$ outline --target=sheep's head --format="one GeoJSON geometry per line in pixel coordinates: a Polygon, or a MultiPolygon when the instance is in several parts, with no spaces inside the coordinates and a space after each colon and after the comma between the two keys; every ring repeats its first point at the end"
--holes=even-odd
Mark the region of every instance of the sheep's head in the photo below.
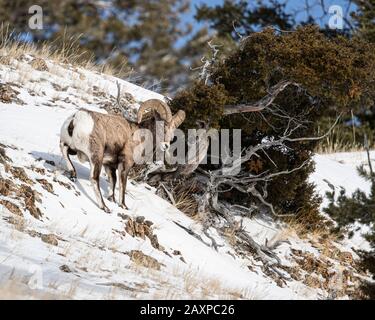
{"type": "Polygon", "coordinates": [[[162,151],[167,152],[170,146],[170,142],[173,140],[174,134],[175,129],[178,128],[185,119],[186,114],[183,110],[179,110],[175,115],[172,115],[170,108],[166,103],[160,100],[156,99],[151,99],[142,103],[138,111],[137,120],[139,125],[142,121],[144,114],[151,111],[156,111],[160,119],[164,121],[164,139],[161,139],[160,147],[162,151]]]}

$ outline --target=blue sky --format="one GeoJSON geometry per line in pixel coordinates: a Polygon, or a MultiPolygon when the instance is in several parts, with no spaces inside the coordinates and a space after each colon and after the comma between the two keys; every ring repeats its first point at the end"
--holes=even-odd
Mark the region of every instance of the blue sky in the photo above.
{"type": "MultiPolygon", "coordinates": [[[[186,15],[187,21],[193,21],[193,17],[195,13],[195,6],[202,4],[206,4],[210,6],[213,6],[221,4],[225,1],[223,0],[191,0],[191,9],[190,13],[186,15]]],[[[283,3],[287,2],[287,10],[292,11],[296,9],[303,9],[305,5],[305,1],[297,0],[281,0],[283,1],[278,1],[283,3]]],[[[344,11],[347,7],[350,1],[346,0],[325,0],[324,2],[327,9],[332,5],[339,5],[343,7],[344,11]]],[[[311,14],[316,17],[321,15],[322,11],[318,1],[312,0],[307,0],[311,4],[316,3],[311,9],[311,14]]],[[[306,18],[306,14],[301,14],[296,18],[299,20],[306,18]]],[[[256,0],[250,0],[249,3],[256,3],[256,0]]],[[[351,9],[353,9],[355,5],[351,5],[351,9]]]]}
{"type": "MultiPolygon", "coordinates": [[[[224,3],[224,0],[191,0],[191,11],[185,14],[184,22],[188,22],[192,24],[194,29],[195,30],[199,29],[202,25],[194,21],[195,9],[196,6],[202,4],[206,4],[210,6],[213,6],[224,3]]],[[[287,11],[292,12],[296,10],[305,11],[301,9],[303,9],[306,1],[296,0],[288,0],[287,3],[287,11]]],[[[343,7],[344,13],[349,4],[349,0],[325,0],[324,2],[327,9],[332,5],[339,5],[343,7]]],[[[321,17],[323,13],[320,6],[318,5],[319,1],[313,0],[308,0],[309,4],[316,3],[316,5],[312,7],[310,12],[312,16],[317,17],[321,17]]],[[[297,15],[296,20],[298,21],[302,21],[306,19],[306,11],[297,15]]],[[[325,18],[318,23],[324,25],[328,23],[328,17],[325,18]]],[[[355,8],[353,4],[350,8],[351,11],[355,8]]],[[[256,0],[251,0],[250,3],[256,3],[256,0]]],[[[285,2],[285,0],[279,2],[285,2]]]]}

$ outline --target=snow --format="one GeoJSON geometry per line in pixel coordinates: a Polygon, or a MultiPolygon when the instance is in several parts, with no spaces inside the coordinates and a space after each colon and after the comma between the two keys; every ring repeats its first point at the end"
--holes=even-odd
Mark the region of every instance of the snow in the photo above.
{"type": "MultiPolygon", "coordinates": [[[[310,177],[310,181],[315,183],[317,192],[321,195],[323,199],[321,207],[324,208],[330,203],[325,196],[327,192],[332,192],[331,186],[333,186],[335,190],[336,198],[339,193],[341,188],[345,189],[347,195],[349,196],[359,189],[367,193],[369,193],[371,189],[371,183],[360,176],[358,174],[357,168],[361,165],[368,165],[367,152],[352,152],[350,153],[339,153],[323,155],[315,155],[314,159],[316,164],[315,172],[310,177]]],[[[370,250],[371,246],[364,237],[370,231],[370,227],[356,222],[355,224],[349,227],[349,229],[355,231],[352,238],[348,239],[345,239],[344,244],[346,248],[353,248],[365,250],[370,250]]],[[[375,159],[375,151],[371,151],[370,156],[371,161],[375,159]]]]}
{"type": "MultiPolygon", "coordinates": [[[[123,210],[116,204],[106,201],[112,213],[106,214],[97,207],[95,195],[89,181],[89,165],[80,163],[73,156],[73,163],[77,170],[78,180],[74,184],[63,174],[66,167],[59,149],[60,128],[66,119],[80,108],[105,112],[97,106],[100,100],[93,95],[94,86],[112,96],[117,94],[116,81],[119,81],[123,92],[131,93],[137,102],[151,98],[164,99],[161,95],[144,89],[122,80],[81,69],[47,63],[51,71],[35,71],[25,62],[17,62],[15,67],[0,65],[0,75],[4,82],[21,83],[18,97],[25,105],[0,103],[0,143],[8,146],[5,150],[13,165],[23,167],[31,180],[45,179],[52,184],[54,193],[47,192],[38,182],[33,188],[41,194],[41,203],[37,203],[43,215],[39,221],[24,210],[24,223],[18,228],[4,221],[13,215],[4,207],[0,207],[0,283],[9,284],[9,288],[17,287],[17,292],[22,289],[36,297],[45,297],[83,299],[102,299],[209,298],[233,297],[230,292],[241,293],[244,299],[317,299],[323,292],[314,290],[295,280],[283,288],[262,273],[259,264],[251,258],[242,258],[238,256],[225,238],[221,237],[213,230],[209,230],[220,245],[218,251],[190,235],[176,223],[191,229],[200,234],[206,243],[211,243],[201,232],[202,226],[156,195],[154,190],[145,184],[129,181],[126,200],[130,210],[123,210]],[[153,248],[150,241],[121,234],[125,223],[120,214],[125,214],[131,217],[143,216],[154,223],[154,232],[167,253],[153,248]],[[125,252],[136,249],[158,260],[163,265],[160,271],[148,269],[133,263],[125,252]],[[56,235],[59,239],[57,246],[44,243],[39,237],[31,237],[30,231],[56,235]],[[185,262],[173,254],[173,250],[179,250],[185,262]],[[72,272],[65,272],[60,269],[66,264],[72,272]],[[45,175],[30,168],[46,169],[45,175]],[[70,191],[58,181],[71,186],[70,191]],[[60,91],[56,85],[68,88],[60,91]],[[247,268],[253,262],[253,270],[247,268]],[[19,75],[27,74],[26,80],[19,75]],[[54,166],[45,161],[54,161],[54,166]]],[[[322,195],[330,190],[325,180],[336,186],[344,186],[349,193],[358,188],[368,191],[370,186],[356,174],[355,167],[356,162],[348,156],[343,157],[349,162],[339,163],[337,158],[329,156],[316,156],[316,171],[311,178],[322,195]]],[[[244,228],[260,243],[279,238],[283,227],[266,219],[244,219],[244,228]]],[[[283,245],[278,248],[278,255],[286,265],[290,264],[290,246],[283,245]]],[[[293,246],[317,253],[306,240],[294,239],[293,246]]],[[[5,178],[12,177],[0,163],[0,175],[5,178]]],[[[106,194],[107,184],[102,172],[101,189],[106,194]]]]}
{"type": "MultiPolygon", "coordinates": [[[[310,180],[316,184],[318,193],[324,196],[327,191],[332,191],[328,183],[332,184],[336,188],[337,192],[342,186],[346,191],[348,196],[358,189],[362,190],[368,193],[371,187],[370,183],[358,175],[357,168],[360,164],[367,164],[367,157],[364,152],[359,152],[357,153],[339,153],[331,155],[316,155],[314,158],[316,166],[315,172],[310,176],[310,180]]],[[[323,207],[328,204],[327,200],[323,201],[323,207]]],[[[375,152],[372,152],[372,156],[375,156],[375,152]]]]}
{"type": "MultiPolygon", "coordinates": [[[[43,72],[39,72],[40,79],[33,75],[33,81],[39,81],[40,89],[46,94],[31,96],[27,86],[19,88],[20,93],[18,97],[27,104],[21,106],[14,103],[0,105],[0,143],[17,146],[18,150],[6,149],[7,154],[13,161],[12,165],[26,167],[34,166],[48,168],[47,177],[26,168],[27,175],[32,179],[45,178],[53,185],[55,195],[45,191],[39,184],[34,188],[42,194],[42,202],[39,206],[43,214],[42,220],[38,221],[27,213],[26,218],[27,228],[46,234],[55,234],[63,239],[57,247],[50,246],[21,232],[9,229],[9,225],[3,222],[0,227],[1,232],[0,261],[5,259],[1,265],[0,274],[4,276],[14,268],[19,276],[27,275],[30,266],[35,265],[41,267],[44,283],[71,283],[76,280],[78,288],[73,298],[100,298],[108,289],[97,283],[116,282],[128,284],[142,282],[142,278],[133,271],[128,256],[121,253],[131,250],[141,250],[166,265],[164,273],[168,274],[170,286],[174,288],[176,279],[170,276],[171,270],[178,268],[178,278],[189,272],[197,272],[202,279],[219,279],[223,286],[251,292],[258,288],[269,291],[268,297],[279,298],[298,297],[292,292],[285,296],[285,291],[261,276],[251,272],[225,252],[218,252],[193,237],[174,223],[189,227],[196,223],[142,185],[134,185],[128,182],[127,202],[131,210],[123,212],[116,204],[106,202],[113,213],[107,215],[97,207],[93,190],[89,182],[89,167],[74,160],[74,164],[77,169],[78,180],[74,186],[79,195],[54,182],[54,178],[65,183],[71,183],[63,174],[65,165],[59,150],[59,131],[66,118],[80,107],[100,111],[95,104],[83,100],[81,95],[68,80],[76,78],[72,72],[66,71],[63,79],[53,75],[43,76],[43,72]],[[187,263],[183,263],[176,257],[172,258],[153,248],[149,242],[127,236],[123,238],[112,230],[120,231],[124,229],[124,223],[117,213],[124,213],[133,217],[143,216],[154,223],[159,241],[169,253],[178,248],[187,263]],[[50,83],[63,83],[69,87],[69,96],[73,103],[64,102],[65,95],[61,94],[61,99],[50,107],[51,97],[59,94],[50,83]],[[65,264],[76,270],[71,273],[62,273],[58,267],[65,264]],[[51,167],[44,160],[55,161],[56,168],[51,167]],[[79,271],[79,265],[87,268],[89,272],[79,271]]],[[[116,94],[115,78],[104,79],[95,73],[84,72],[87,81],[108,90],[112,95],[116,94]]],[[[139,101],[161,96],[121,80],[122,91],[129,92],[139,101]]],[[[130,293],[123,290],[118,292],[118,298],[132,298],[130,293]]],[[[148,290],[141,298],[154,297],[156,288],[148,290]]],[[[106,190],[106,182],[102,179],[101,184],[102,190],[106,190]]],[[[2,216],[6,217],[10,214],[3,207],[2,216]]],[[[65,290],[59,286],[53,290],[60,293],[65,290]]],[[[179,293],[179,297],[189,297],[189,293],[179,293]]],[[[175,291],[186,291],[177,285],[175,291]]],[[[1,173],[5,177],[10,177],[2,169],[1,173]]],[[[3,69],[2,72],[8,74],[9,70],[3,69]]],[[[162,280],[165,275],[158,275],[162,280]]]]}

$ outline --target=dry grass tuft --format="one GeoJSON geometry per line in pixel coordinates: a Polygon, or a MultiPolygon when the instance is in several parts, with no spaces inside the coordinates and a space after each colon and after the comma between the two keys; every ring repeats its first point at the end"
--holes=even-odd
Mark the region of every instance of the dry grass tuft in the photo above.
{"type": "MultiPolygon", "coordinates": [[[[355,130],[353,131],[351,139],[349,138],[347,132],[346,134],[341,125],[339,125],[333,129],[328,136],[319,143],[315,151],[319,154],[329,154],[343,152],[356,152],[363,151],[363,145],[362,141],[357,142],[359,140],[356,136],[355,130]]],[[[375,143],[369,148],[375,148],[375,143]]]]}
{"type": "Polygon", "coordinates": [[[193,195],[196,191],[196,185],[194,184],[189,184],[187,187],[186,184],[181,183],[174,188],[173,192],[175,200],[176,205],[175,205],[177,208],[188,216],[194,219],[199,219],[197,202],[193,195]]]}
{"type": "Polygon", "coordinates": [[[96,72],[119,77],[125,77],[129,74],[127,65],[127,61],[124,60],[120,66],[116,68],[108,64],[99,64],[95,62],[93,54],[81,49],[80,42],[81,35],[77,36],[68,36],[66,33],[60,38],[48,43],[46,42],[35,44],[20,40],[20,36],[10,29],[8,25],[2,24],[0,27],[0,63],[7,65],[11,65],[13,61],[22,61],[31,62],[31,66],[37,70],[44,71],[48,69],[46,61],[52,61],[59,64],[67,65],[74,69],[80,67],[90,71],[96,72]]]}

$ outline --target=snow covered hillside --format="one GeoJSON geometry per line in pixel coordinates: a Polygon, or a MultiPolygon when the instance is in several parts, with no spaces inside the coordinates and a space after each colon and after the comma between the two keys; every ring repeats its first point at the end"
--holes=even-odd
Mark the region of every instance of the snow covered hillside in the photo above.
{"type": "MultiPolygon", "coordinates": [[[[318,237],[300,239],[292,229],[264,218],[244,219],[244,227],[258,241],[272,243],[283,267],[277,270],[282,277],[268,274],[261,263],[250,254],[241,254],[233,248],[229,237],[220,236],[215,230],[208,230],[220,246],[217,251],[210,246],[211,240],[204,235],[200,223],[188,217],[155,194],[155,190],[142,183],[128,182],[127,199],[129,210],[123,210],[115,204],[105,201],[112,213],[106,214],[97,207],[93,190],[88,179],[90,169],[72,157],[79,177],[75,184],[63,174],[66,167],[59,150],[59,136],[60,128],[65,119],[79,108],[104,111],[114,105],[117,93],[116,80],[121,84],[124,103],[129,104],[129,115],[137,108],[139,102],[152,98],[164,99],[160,95],[115,78],[73,66],[54,63],[25,55],[18,59],[1,59],[0,72],[0,298],[105,299],[189,299],[193,298],[214,299],[312,299],[336,297],[347,298],[355,289],[360,277],[353,261],[356,256],[350,246],[367,246],[364,241],[338,243],[323,241],[318,237]]],[[[358,162],[345,157],[344,163],[339,163],[340,156],[316,156],[316,172],[312,177],[322,195],[329,189],[327,181],[336,186],[344,186],[350,192],[357,188],[368,189],[368,184],[356,174],[355,167],[358,162]]],[[[101,187],[106,195],[107,183],[102,172],[101,187]]]]}

